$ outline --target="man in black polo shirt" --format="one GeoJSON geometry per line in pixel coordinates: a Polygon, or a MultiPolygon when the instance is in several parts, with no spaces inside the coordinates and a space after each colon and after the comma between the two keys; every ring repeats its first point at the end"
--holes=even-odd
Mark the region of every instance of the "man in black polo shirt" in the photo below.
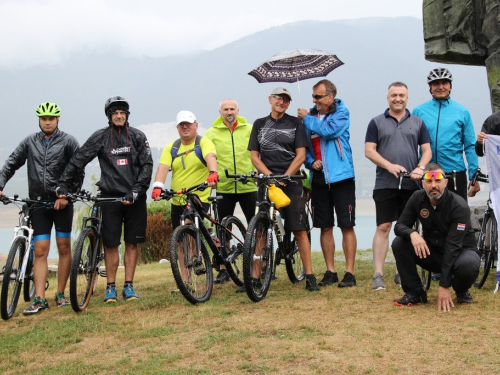
{"type": "Polygon", "coordinates": [[[443,169],[437,164],[430,163],[426,168],[422,181],[424,189],[416,192],[411,196],[403,212],[395,225],[395,231],[396,237],[392,243],[392,247],[401,278],[402,287],[405,293],[403,297],[394,301],[395,306],[411,306],[427,302],[427,295],[423,288],[417,269],[417,264],[428,271],[441,273],[438,291],[438,310],[447,312],[454,306],[451,295],[450,286],[455,290],[458,304],[464,305],[472,303],[472,297],[468,291],[478,276],[480,263],[480,259],[475,250],[476,240],[470,221],[470,210],[466,201],[460,195],[450,193],[446,186],[448,181],[445,177],[443,169]],[[412,227],[418,218],[421,223],[423,230],[423,237],[412,227]]]}
{"type": "MultiPolygon", "coordinates": [[[[271,106],[271,114],[266,117],[258,119],[254,122],[248,148],[251,152],[251,159],[258,172],[264,174],[278,174],[293,175],[297,174],[305,159],[308,142],[303,123],[296,117],[285,114],[292,99],[290,92],[285,88],[275,88],[269,97],[269,102],[271,106]]],[[[310,291],[319,291],[312,268],[310,243],[306,231],[306,224],[305,199],[301,180],[297,180],[297,183],[292,183],[282,188],[291,201],[290,205],[279,210],[285,220],[285,228],[292,231],[296,239],[306,275],[306,289],[310,291]]]]}

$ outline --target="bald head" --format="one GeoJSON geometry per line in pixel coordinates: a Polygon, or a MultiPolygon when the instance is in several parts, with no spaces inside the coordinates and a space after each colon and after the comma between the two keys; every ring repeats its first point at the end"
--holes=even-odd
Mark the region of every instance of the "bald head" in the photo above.
{"type": "Polygon", "coordinates": [[[232,127],[236,121],[236,119],[239,113],[238,105],[236,101],[232,99],[225,99],[227,100],[223,100],[220,104],[220,109],[219,111],[225,125],[229,127],[232,127]]]}

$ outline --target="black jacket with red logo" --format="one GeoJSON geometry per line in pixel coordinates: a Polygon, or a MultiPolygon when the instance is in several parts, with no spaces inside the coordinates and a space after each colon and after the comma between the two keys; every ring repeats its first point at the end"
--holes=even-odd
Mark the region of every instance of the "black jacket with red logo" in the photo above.
{"type": "Polygon", "coordinates": [[[445,188],[441,199],[434,209],[424,189],[416,191],[410,198],[395,226],[394,231],[397,236],[410,240],[410,234],[415,231],[413,227],[417,219],[421,222],[424,238],[431,252],[436,251],[443,253],[443,259],[440,286],[445,287],[451,287],[452,268],[461,248],[474,249],[476,244],[474,231],[470,221],[470,210],[466,201],[461,197],[445,188]]]}
{"type": "Polygon", "coordinates": [[[123,196],[132,191],[145,195],[150,184],[153,166],[151,151],[145,134],[141,131],[127,125],[122,127],[110,126],[96,131],[75,154],[68,164],[60,180],[61,185],[68,186],[78,171],[84,169],[87,164],[97,156],[101,171],[101,176],[97,185],[103,194],[123,196]]]}

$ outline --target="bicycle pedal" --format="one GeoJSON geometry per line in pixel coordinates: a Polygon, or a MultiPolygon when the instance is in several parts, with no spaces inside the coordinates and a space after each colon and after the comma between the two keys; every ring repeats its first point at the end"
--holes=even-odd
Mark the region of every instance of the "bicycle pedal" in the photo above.
{"type": "Polygon", "coordinates": [[[104,277],[106,277],[107,276],[106,271],[105,269],[101,270],[102,269],[98,269],[98,272],[99,276],[104,277]]]}

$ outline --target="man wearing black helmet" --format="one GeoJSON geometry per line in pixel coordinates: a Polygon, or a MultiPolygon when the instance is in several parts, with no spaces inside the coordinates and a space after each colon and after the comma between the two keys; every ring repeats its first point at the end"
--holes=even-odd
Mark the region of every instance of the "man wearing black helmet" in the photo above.
{"type": "MultiPolygon", "coordinates": [[[[49,308],[45,295],[45,287],[48,270],[47,258],[50,250],[50,238],[52,227],[56,229],[56,240],[59,254],[58,273],[58,286],[55,298],[57,306],[61,307],[70,303],[63,295],[71,267],[71,235],[73,211],[73,206],[65,199],[57,199],[55,191],[58,181],[71,157],[80,146],[74,137],[58,129],[61,112],[59,106],[54,103],[43,103],[35,110],[39,120],[40,132],[32,134],[23,140],[6,161],[4,166],[0,172],[0,197],[6,184],[18,169],[27,162],[29,195],[30,199],[37,199],[54,202],[54,210],[35,210],[32,214],[33,239],[35,255],[34,268],[35,298],[29,307],[23,311],[23,315],[32,315],[49,308]]],[[[68,186],[71,192],[79,189],[83,180],[83,170],[81,174],[75,175],[74,183],[68,186]]]]}
{"type": "MultiPolygon", "coordinates": [[[[475,152],[475,134],[470,114],[466,108],[450,98],[453,76],[447,68],[437,68],[430,71],[427,80],[433,99],[415,107],[412,114],[423,119],[430,133],[432,156],[431,163],[439,163],[448,175],[456,170],[456,186],[453,178],[449,178],[448,189],[460,195],[467,201],[467,191],[471,186],[470,182],[478,166],[478,158],[475,152]],[[463,155],[464,151],[467,159],[468,169],[465,165],[463,155]]],[[[479,189],[479,183],[476,183],[468,195],[474,196],[479,189]]]]}
{"type": "Polygon", "coordinates": [[[144,133],[137,129],[129,126],[129,103],[122,97],[117,96],[109,98],[106,102],[104,110],[107,117],[109,126],[95,132],[72,158],[60,180],[61,185],[58,189],[59,197],[64,197],[67,191],[67,187],[79,170],[83,170],[87,164],[97,156],[100,164],[101,174],[100,180],[97,185],[104,197],[125,197],[123,205],[111,204],[102,206],[103,229],[102,230],[105,249],[105,258],[107,281],[107,286],[104,302],[116,302],[117,298],[116,285],[116,275],[119,263],[119,254],[118,250],[123,224],[124,228],[125,252],[124,256],[125,276],[125,282],[122,294],[124,300],[134,300],[138,298],[133,286],[133,282],[138,254],[138,243],[144,242],[147,218],[146,203],[146,192],[149,186],[151,179],[153,163],[148,142],[144,133]]]}

